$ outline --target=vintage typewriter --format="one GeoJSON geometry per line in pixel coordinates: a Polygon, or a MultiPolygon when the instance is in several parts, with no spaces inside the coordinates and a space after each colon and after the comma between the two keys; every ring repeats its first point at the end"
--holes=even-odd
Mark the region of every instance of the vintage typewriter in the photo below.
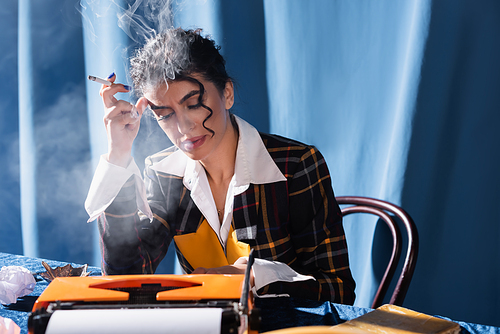
{"type": "Polygon", "coordinates": [[[254,308],[252,295],[249,289],[249,277],[252,260],[251,256],[245,275],[129,275],[74,277],[59,277],[53,280],[38,298],[28,319],[28,332],[33,334],[80,333],[226,333],[232,334],[241,333],[257,333],[260,320],[258,309],[254,308]]]}

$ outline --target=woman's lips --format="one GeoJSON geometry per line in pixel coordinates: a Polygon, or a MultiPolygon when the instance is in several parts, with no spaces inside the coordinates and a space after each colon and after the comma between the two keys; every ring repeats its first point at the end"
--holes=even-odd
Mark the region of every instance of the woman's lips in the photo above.
{"type": "Polygon", "coordinates": [[[206,137],[204,134],[203,136],[199,136],[187,139],[182,142],[182,145],[185,151],[191,151],[201,146],[205,141],[206,137]]]}

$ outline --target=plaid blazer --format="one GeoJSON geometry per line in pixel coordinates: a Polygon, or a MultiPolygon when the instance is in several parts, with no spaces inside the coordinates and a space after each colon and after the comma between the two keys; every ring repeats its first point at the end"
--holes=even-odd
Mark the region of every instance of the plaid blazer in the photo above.
{"type": "MultiPolygon", "coordinates": [[[[232,223],[238,240],[249,244],[258,258],[282,262],[301,274],[313,276],[317,279],[291,283],[283,282],[272,283],[259,290],[259,294],[273,293],[278,294],[288,294],[293,297],[332,301],[338,303],[353,304],[355,297],[354,292],[355,284],[350,271],[347,248],[340,209],[335,200],[328,169],[324,158],[316,148],[275,135],[261,134],[262,139],[270,155],[287,180],[268,184],[251,184],[243,194],[235,196],[232,223]]],[[[155,171],[149,166],[175,151],[175,146],[148,157],[144,174],[149,204],[154,216],[152,223],[138,212],[135,197],[135,184],[132,178],[124,186],[114,201],[98,220],[103,258],[103,270],[106,274],[153,273],[164,256],[174,236],[195,232],[204,218],[190,197],[189,190],[185,188],[181,177],[155,171]]],[[[194,270],[177,249],[180,264],[187,273],[194,270]]]]}

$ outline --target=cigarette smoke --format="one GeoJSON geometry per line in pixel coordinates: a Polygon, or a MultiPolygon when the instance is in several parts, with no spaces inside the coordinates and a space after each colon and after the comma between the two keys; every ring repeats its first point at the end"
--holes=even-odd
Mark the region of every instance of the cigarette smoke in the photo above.
{"type": "MultiPolygon", "coordinates": [[[[133,89],[133,95],[138,98],[146,91],[175,78],[175,73],[187,66],[189,60],[188,45],[172,45],[176,39],[172,39],[172,30],[174,22],[174,11],[182,8],[182,2],[170,0],[112,0],[104,3],[103,0],[80,0],[80,10],[87,33],[85,37],[96,45],[102,45],[97,40],[107,38],[99,35],[103,31],[102,26],[109,27],[113,18],[110,13],[116,18],[116,25],[129,37],[128,45],[121,45],[117,43],[116,48],[123,48],[122,53],[124,62],[128,63],[127,58],[131,56],[136,58],[142,47],[148,43],[154,43],[160,35],[165,43],[158,43],[158,48],[151,50],[152,54],[143,54],[147,60],[141,63],[138,71],[147,77],[141,81],[145,84],[133,89]],[[172,50],[176,50],[176,54],[172,55],[172,50]],[[169,61],[174,56],[175,62],[169,61]]],[[[134,143],[133,155],[138,165],[142,170],[145,157],[168,147],[172,145],[153,117],[142,117],[139,133],[134,143]]],[[[159,272],[169,273],[173,272],[173,261],[174,253],[171,249],[168,259],[160,264],[159,272]]],[[[110,57],[103,52],[101,56],[105,58],[110,57]]]]}
{"type": "Polygon", "coordinates": [[[182,32],[175,30],[168,30],[160,35],[147,41],[144,49],[140,49],[136,51],[134,56],[131,60],[132,67],[131,70],[131,75],[135,82],[140,84],[135,86],[136,94],[141,95],[148,91],[157,88],[162,84],[166,84],[170,80],[174,80],[176,73],[179,73],[188,68],[190,63],[189,56],[189,45],[192,41],[176,37],[182,32]]]}
{"type": "MultiPolygon", "coordinates": [[[[66,84],[63,89],[63,93],[51,104],[41,109],[35,117],[37,144],[36,150],[38,159],[37,172],[37,184],[38,220],[43,223],[44,228],[39,231],[40,238],[47,240],[56,236],[62,239],[61,244],[77,241],[81,244],[77,247],[68,247],[66,256],[71,260],[82,256],[81,252],[87,249],[91,242],[91,227],[79,224],[75,227],[75,221],[84,221],[85,217],[82,202],[89,187],[90,175],[90,165],[88,153],[88,132],[75,128],[85,124],[86,106],[85,96],[81,93],[84,89],[84,81],[80,84],[66,84]]],[[[44,247],[40,253],[60,252],[59,247],[43,241],[44,247]]]]}
{"type": "Polygon", "coordinates": [[[21,242],[15,242],[21,239],[20,214],[20,205],[19,201],[20,195],[19,149],[18,118],[17,112],[18,108],[18,95],[12,92],[12,88],[18,86],[17,75],[17,49],[9,46],[17,46],[18,31],[16,26],[9,24],[9,20],[18,9],[17,2],[9,1],[0,5],[0,28],[2,32],[2,52],[0,56],[0,75],[7,80],[0,81],[0,91],[2,91],[2,101],[0,105],[0,164],[1,168],[0,173],[0,209],[2,213],[2,219],[0,223],[0,252],[19,254],[23,251],[21,242]]]}
{"type": "MultiPolygon", "coordinates": [[[[167,30],[173,27],[173,22],[174,14],[172,9],[174,4],[172,0],[109,0],[103,7],[103,0],[81,0],[79,6],[78,10],[82,16],[85,24],[91,33],[88,37],[93,43],[98,36],[92,23],[108,17],[110,12],[115,13],[118,19],[117,24],[137,46],[143,45],[146,41],[167,30]]],[[[176,0],[175,8],[183,7],[176,0]]]]}
{"type": "Polygon", "coordinates": [[[156,34],[161,33],[173,27],[172,0],[136,0],[133,4],[129,4],[127,9],[124,9],[121,14],[118,15],[118,25],[133,41],[139,44],[143,44],[147,40],[156,36],[156,34]]]}
{"type": "Polygon", "coordinates": [[[130,39],[129,45],[124,47],[123,55],[132,55],[133,59],[140,58],[142,69],[137,74],[143,73],[144,78],[140,81],[146,84],[134,88],[136,97],[142,96],[146,91],[156,87],[160,84],[175,79],[175,73],[184,69],[189,65],[188,42],[179,42],[175,35],[180,33],[172,30],[174,26],[174,12],[182,11],[185,6],[184,1],[162,0],[112,0],[103,7],[101,0],[81,0],[79,10],[87,27],[88,37],[94,43],[97,37],[94,25],[101,24],[101,19],[109,20],[111,12],[116,13],[118,27],[122,29],[130,39]],[[146,51],[140,49],[144,45],[155,46],[146,51]]]}

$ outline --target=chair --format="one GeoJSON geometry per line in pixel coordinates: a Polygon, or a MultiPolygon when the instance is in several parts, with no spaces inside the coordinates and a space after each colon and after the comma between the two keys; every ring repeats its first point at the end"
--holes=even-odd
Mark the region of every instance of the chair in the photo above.
{"type": "Polygon", "coordinates": [[[400,258],[403,241],[400,230],[398,226],[396,218],[404,224],[408,237],[408,244],[405,261],[403,265],[401,273],[389,303],[395,305],[402,306],[405,297],[414,272],[418,253],[419,242],[417,229],[411,217],[400,207],[392,203],[377,199],[367,197],[353,196],[340,196],[335,198],[341,207],[343,217],[355,213],[366,213],[376,215],[386,223],[390,229],[393,237],[393,248],[390,260],[379,286],[371,307],[374,308],[381,306],[397,267],[400,258]]]}

